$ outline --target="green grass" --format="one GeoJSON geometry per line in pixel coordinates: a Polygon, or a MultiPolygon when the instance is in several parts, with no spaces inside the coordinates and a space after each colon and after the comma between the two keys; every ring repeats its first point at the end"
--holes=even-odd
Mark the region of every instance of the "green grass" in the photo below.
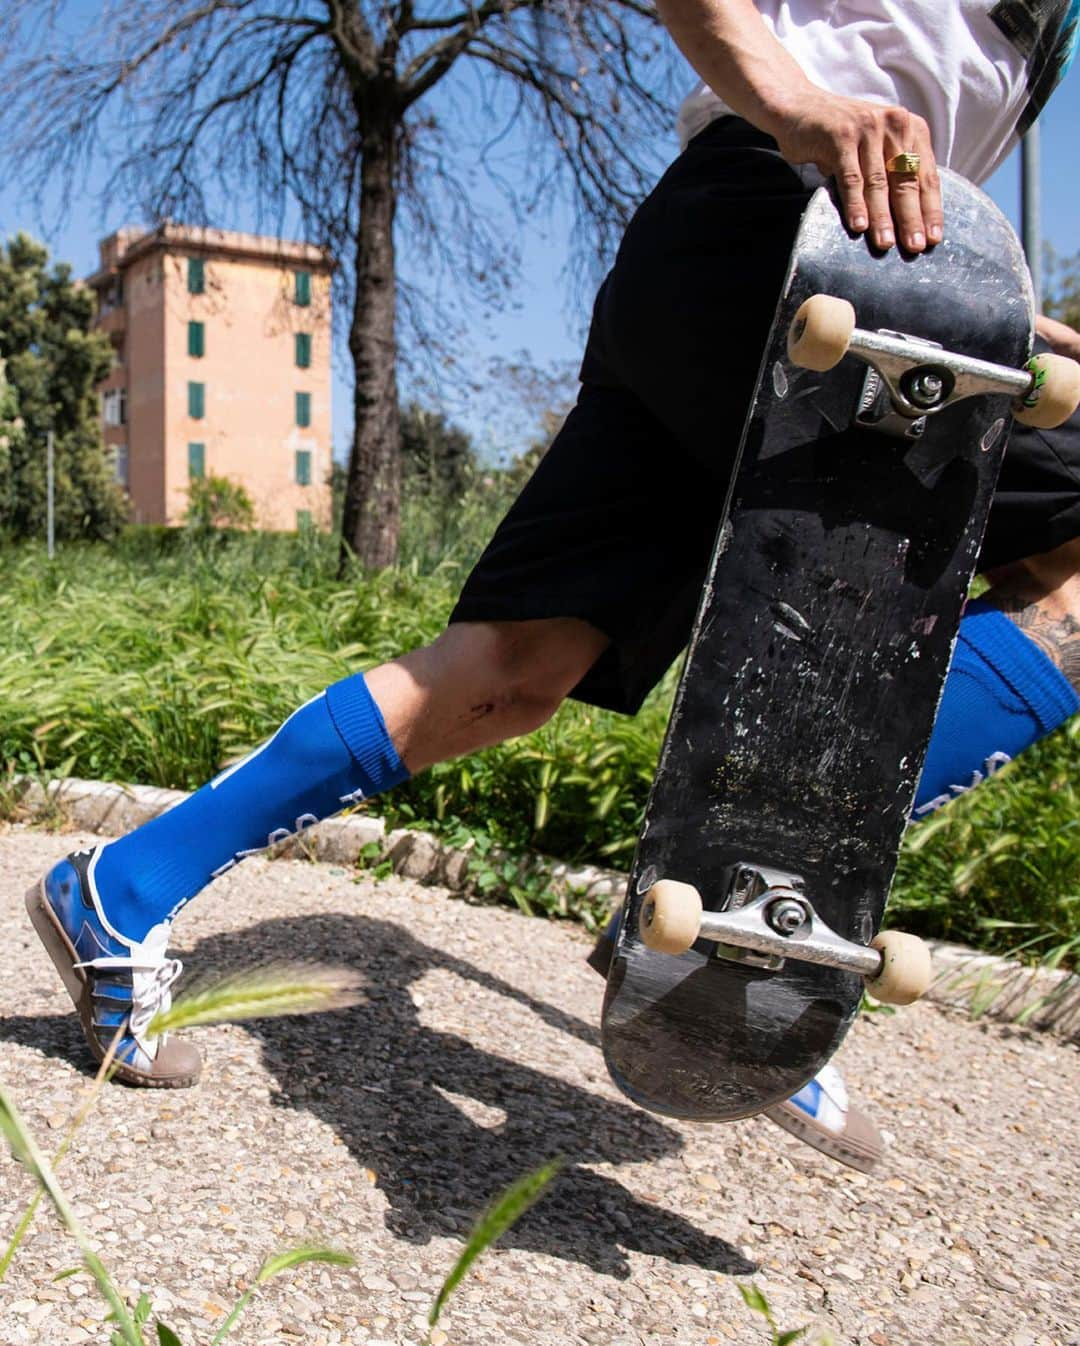
{"type": "MultiPolygon", "coordinates": [[[[143,1291],[133,1305],[124,1299],[80,1222],[55,1172],[112,1073],[113,1053],[126,1025],[120,1025],[102,1063],[88,1099],[78,1110],[54,1160],[48,1161],[10,1096],[0,1086],[0,1132],[17,1161],[34,1182],[36,1190],[6,1249],[0,1268],[1,1281],[22,1244],[41,1199],[46,1198],[81,1254],[83,1268],[89,1271],[110,1310],[105,1319],[117,1326],[110,1333],[110,1346],[147,1346],[146,1332],[150,1330],[151,1296],[143,1291]]],[[[156,1017],[147,1030],[154,1036],[168,1028],[180,1029],[204,1023],[320,1012],[356,1002],[356,984],[348,969],[284,966],[251,970],[179,998],[167,1015],[156,1017]]],[[[221,1346],[261,1286],[291,1268],[313,1262],[352,1266],[352,1255],[329,1247],[303,1246],[269,1255],[208,1345],[221,1346]]],[[[152,1326],[157,1346],[186,1346],[176,1331],[160,1320],[152,1326]]],[[[57,1274],[53,1280],[61,1280],[81,1269],[77,1266],[57,1274]]]]}
{"type": "MultiPolygon", "coordinates": [[[[430,640],[440,631],[493,512],[503,501],[494,497],[441,519],[439,552],[431,547],[421,508],[406,516],[407,560],[395,571],[342,583],[333,578],[334,545],[315,535],[292,538],[255,535],[195,545],[182,536],[135,530],[116,547],[65,547],[51,566],[36,547],[0,551],[0,754],[9,772],[37,771],[192,789],[266,737],[297,705],[337,678],[430,640]]],[[[902,859],[893,920],[920,931],[1005,950],[1036,936],[1035,953],[1080,939],[1080,823],[1075,776],[1080,723],[1075,723],[938,817],[912,830],[902,859]]],[[[458,841],[472,834],[495,846],[623,867],[629,865],[675,682],[671,673],[634,720],[570,702],[538,733],[460,761],[441,765],[374,804],[392,824],[426,825],[458,841]]],[[[561,908],[530,893],[529,909],[561,908]]]]}
{"type": "Polygon", "coordinates": [[[449,1299],[479,1256],[501,1238],[543,1194],[562,1167],[562,1159],[556,1158],[518,1178],[494,1200],[478,1219],[463,1249],[439,1290],[429,1312],[428,1322],[431,1329],[436,1326],[449,1299]]]}
{"type": "MultiPolygon", "coordinates": [[[[0,1132],[18,1162],[37,1187],[0,1263],[1,1282],[21,1245],[42,1199],[47,1199],[75,1244],[109,1309],[106,1321],[117,1324],[110,1336],[110,1346],[145,1346],[152,1308],[150,1295],[143,1291],[133,1305],[125,1301],[103,1261],[98,1257],[57,1177],[56,1169],[100,1096],[103,1085],[112,1077],[113,1053],[126,1025],[119,1026],[86,1101],[79,1107],[53,1161],[48,1161],[10,1096],[0,1086],[0,1132]]],[[[146,1030],[151,1036],[204,1024],[328,1011],[355,1003],[358,987],[348,969],[299,964],[253,968],[184,993],[167,1012],[158,1014],[146,1030]]],[[[433,1301],[428,1316],[428,1346],[447,1303],[478,1257],[500,1239],[545,1192],[563,1164],[558,1157],[517,1179],[483,1211],[433,1301]]],[[[334,1248],[306,1245],[269,1255],[208,1344],[218,1346],[232,1331],[260,1287],[282,1273],[313,1261],[347,1268],[355,1262],[351,1254],[334,1248]]],[[[152,1326],[158,1346],[185,1346],[175,1329],[160,1320],[152,1326]]],[[[78,1265],[56,1275],[59,1281],[79,1271],[78,1265]]]]}
{"type": "Polygon", "coordinates": [[[1080,716],[984,784],[909,831],[899,862],[891,920],[917,933],[961,941],[1004,952],[1026,945],[1025,953],[1046,958],[1056,950],[1064,963],[1076,965],[1080,934],[1080,793],[1077,768],[1080,747],[1080,716]]]}

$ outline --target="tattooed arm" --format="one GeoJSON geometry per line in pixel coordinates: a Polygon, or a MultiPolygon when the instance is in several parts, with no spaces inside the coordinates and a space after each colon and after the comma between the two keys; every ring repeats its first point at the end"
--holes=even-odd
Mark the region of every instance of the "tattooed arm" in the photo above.
{"type": "Polygon", "coordinates": [[[1074,688],[1080,691],[1080,538],[1045,554],[1029,558],[991,573],[992,589],[983,596],[1008,616],[1058,667],[1074,688]]]}

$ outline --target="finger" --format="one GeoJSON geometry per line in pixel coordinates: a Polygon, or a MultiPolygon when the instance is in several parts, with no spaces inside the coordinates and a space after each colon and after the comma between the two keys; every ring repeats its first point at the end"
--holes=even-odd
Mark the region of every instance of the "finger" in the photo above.
{"type": "Polygon", "coordinates": [[[944,237],[944,219],[940,179],[933,149],[927,129],[919,138],[920,169],[919,182],[921,211],[928,243],[934,245],[941,243],[944,237]]]}
{"type": "Polygon", "coordinates": [[[869,221],[868,208],[864,193],[864,182],[858,154],[854,146],[842,150],[835,176],[842,214],[847,227],[854,233],[862,233],[866,231],[869,221]]]}
{"type": "Polygon", "coordinates": [[[886,250],[893,246],[895,239],[894,225],[890,202],[889,181],[880,136],[872,133],[863,140],[860,149],[860,158],[864,179],[864,193],[867,204],[869,220],[868,228],[871,241],[877,249],[886,250]]]}
{"type": "Polygon", "coordinates": [[[922,199],[920,183],[921,167],[919,172],[891,172],[888,176],[890,205],[898,236],[903,247],[909,252],[918,253],[924,251],[927,245],[926,227],[922,212],[922,199]]]}

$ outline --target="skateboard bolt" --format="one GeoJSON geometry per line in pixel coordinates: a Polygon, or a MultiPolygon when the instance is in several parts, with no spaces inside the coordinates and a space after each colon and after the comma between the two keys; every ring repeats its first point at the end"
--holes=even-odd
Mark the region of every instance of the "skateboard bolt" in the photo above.
{"type": "Polygon", "coordinates": [[[780,899],[771,904],[768,909],[767,918],[769,925],[778,933],[786,935],[792,934],[802,926],[806,919],[806,914],[802,905],[797,901],[790,899],[780,899]]]}
{"type": "Polygon", "coordinates": [[[936,405],[943,395],[944,389],[944,382],[940,375],[930,372],[926,372],[916,375],[912,380],[909,395],[911,400],[920,406],[929,407],[936,405]]]}

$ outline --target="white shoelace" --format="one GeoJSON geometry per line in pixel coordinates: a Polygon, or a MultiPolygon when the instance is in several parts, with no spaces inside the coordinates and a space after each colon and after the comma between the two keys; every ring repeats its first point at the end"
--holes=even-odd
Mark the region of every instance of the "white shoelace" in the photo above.
{"type": "Polygon", "coordinates": [[[75,964],[76,967],[89,968],[102,972],[119,971],[132,973],[132,1004],[128,1021],[131,1034],[151,1061],[156,1054],[155,1039],[147,1038],[146,1031],[157,1012],[167,1011],[172,1004],[171,987],[182,973],[183,965],[180,959],[157,956],[150,950],[139,950],[137,946],[132,956],[105,956],[75,964]]]}

